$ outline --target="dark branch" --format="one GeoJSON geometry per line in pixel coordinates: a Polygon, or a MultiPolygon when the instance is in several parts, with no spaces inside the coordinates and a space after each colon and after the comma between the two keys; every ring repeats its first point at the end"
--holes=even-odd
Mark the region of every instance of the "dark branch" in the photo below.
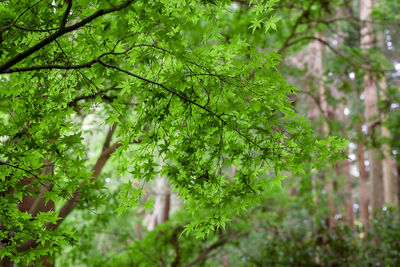
{"type": "Polygon", "coordinates": [[[183,266],[185,267],[189,267],[194,266],[199,263],[206,259],[207,259],[208,255],[214,250],[224,245],[233,239],[238,238],[240,238],[247,235],[249,233],[244,233],[240,234],[232,235],[231,236],[224,238],[218,241],[211,245],[201,252],[199,256],[194,260],[183,266]]]}
{"type": "Polygon", "coordinates": [[[100,60],[98,60],[99,63],[105,67],[114,69],[124,73],[130,76],[132,76],[148,83],[156,85],[162,88],[181,99],[202,109],[219,119],[223,124],[227,123],[221,116],[217,114],[213,111],[206,107],[190,99],[186,96],[179,92],[175,91],[172,89],[168,87],[163,84],[157,82],[138,75],[123,69],[117,66],[111,65],[104,62],[100,60]]]}
{"type": "Polygon", "coordinates": [[[65,34],[76,30],[92,21],[97,18],[106,14],[121,10],[121,9],[125,8],[131,4],[135,0],[128,0],[122,4],[108,9],[103,9],[99,10],[90,16],[86,18],[75,24],[68,27],[61,28],[56,32],[52,34],[40,42],[26,50],[20,53],[2,65],[0,67],[0,73],[5,73],[5,71],[27,57],[44,47],[56,40],[59,37],[65,34]]]}
{"type": "Polygon", "coordinates": [[[26,72],[40,70],[51,70],[55,69],[68,70],[77,69],[88,68],[92,67],[96,62],[97,64],[98,58],[93,60],[86,63],[75,65],[42,65],[26,67],[17,68],[13,68],[3,71],[3,73],[5,73],[26,72]]]}
{"type": "Polygon", "coordinates": [[[67,19],[71,9],[72,5],[72,0],[67,0],[68,4],[66,9],[63,15],[60,27],[60,29],[64,28],[67,22],[67,19]]]}
{"type": "Polygon", "coordinates": [[[102,152],[103,152],[110,147],[111,140],[117,126],[117,123],[114,123],[107,133],[107,135],[105,141],[103,145],[102,152]]]}
{"type": "MultiPolygon", "coordinates": [[[[211,110],[205,106],[202,105],[192,100],[183,94],[172,89],[166,86],[165,85],[138,75],[123,69],[117,66],[111,65],[106,63],[101,60],[98,60],[98,64],[99,63],[105,67],[114,69],[141,80],[146,82],[152,84],[156,85],[164,89],[173,95],[178,97],[186,102],[196,106],[205,111],[216,118],[220,121],[221,121],[222,125],[226,125],[229,123],[221,117],[223,116],[221,115],[220,115],[211,110]]],[[[242,133],[239,129],[235,128],[235,131],[243,138],[247,141],[259,148],[262,149],[259,145],[249,138],[242,133]]]]}
{"type": "Polygon", "coordinates": [[[49,32],[57,30],[57,28],[47,29],[36,29],[28,28],[15,24],[11,25],[11,26],[16,28],[20,30],[32,32],[49,32]]]}
{"type": "Polygon", "coordinates": [[[116,53],[118,52],[107,52],[102,54],[96,58],[88,62],[76,65],[54,65],[50,64],[44,65],[39,65],[26,67],[16,68],[12,68],[4,71],[3,73],[27,72],[31,71],[44,70],[54,70],[52,69],[70,70],[88,68],[92,67],[95,63],[98,63],[101,58],[106,56],[109,55],[121,55],[126,53],[130,50],[125,50],[127,51],[116,53]]]}
{"type": "MultiPolygon", "coordinates": [[[[94,99],[97,97],[99,97],[107,102],[111,103],[111,102],[117,98],[118,97],[112,96],[108,96],[104,94],[104,91],[99,93],[89,95],[81,96],[79,96],[75,98],[67,104],[69,108],[70,107],[78,107],[77,104],[79,101],[84,100],[94,99]]],[[[107,89],[106,91],[108,91],[107,89]]]]}
{"type": "Polygon", "coordinates": [[[34,4],[33,5],[29,7],[18,16],[14,22],[15,25],[21,17],[27,12],[34,7],[43,1],[44,0],[40,0],[34,4]]]}

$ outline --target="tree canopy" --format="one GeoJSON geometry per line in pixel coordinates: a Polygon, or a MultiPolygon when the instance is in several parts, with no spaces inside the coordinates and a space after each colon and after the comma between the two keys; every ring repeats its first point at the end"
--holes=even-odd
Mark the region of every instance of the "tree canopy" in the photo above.
{"type": "MultiPolygon", "coordinates": [[[[313,124],[294,105],[297,90],[283,74],[293,71],[282,63],[282,55],[299,52],[307,41],[318,41],[331,47],[341,58],[363,52],[359,50],[338,50],[318,35],[306,35],[324,31],[332,21],[321,19],[342,1],[306,1],[302,3],[274,0],[252,1],[177,0],[77,1],[11,1],[2,1],[0,8],[0,233],[1,245],[0,256],[15,262],[31,263],[77,243],[76,222],[63,223],[73,210],[85,219],[86,214],[123,218],[133,210],[154,208],[154,199],[146,196],[145,187],[159,177],[165,177],[171,189],[183,202],[186,220],[184,225],[166,230],[165,238],[175,240],[177,235],[194,235],[200,239],[215,235],[235,218],[255,209],[259,203],[281,189],[281,182],[289,175],[304,176],[325,166],[332,167],[346,157],[347,142],[333,129],[327,135],[318,133],[313,124]],[[118,190],[107,188],[105,178],[113,181],[118,190]]],[[[375,70],[381,67],[377,56],[364,68],[375,70]]],[[[347,63],[352,67],[365,59],[360,55],[347,63]]],[[[144,242],[153,242],[159,235],[149,233],[144,242]]],[[[183,261],[194,265],[202,260],[201,253],[198,259],[183,261]]],[[[177,267],[183,260],[177,256],[172,264],[177,267]]],[[[222,245],[230,240],[230,236],[219,241],[222,245]]]]}

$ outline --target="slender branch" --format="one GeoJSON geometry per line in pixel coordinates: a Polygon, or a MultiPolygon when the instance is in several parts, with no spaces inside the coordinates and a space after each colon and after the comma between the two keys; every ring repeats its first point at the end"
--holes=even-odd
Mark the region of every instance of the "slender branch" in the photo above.
{"type": "MultiPolygon", "coordinates": [[[[164,89],[173,95],[176,96],[181,99],[204,110],[211,115],[217,118],[223,125],[227,125],[229,123],[221,117],[223,116],[216,113],[210,109],[192,100],[185,95],[170,88],[161,83],[151,80],[148,79],[121,68],[117,66],[111,65],[106,63],[101,60],[98,60],[98,64],[99,63],[105,67],[114,69],[124,73],[130,76],[132,76],[148,83],[156,85],[164,89]]],[[[252,140],[243,134],[239,129],[235,128],[235,131],[243,138],[252,144],[261,149],[261,147],[256,143],[252,140]]]]}
{"type": "MultiPolygon", "coordinates": [[[[81,96],[79,96],[75,98],[67,104],[69,108],[70,107],[77,107],[77,103],[81,100],[85,100],[92,99],[96,98],[98,96],[102,99],[106,101],[107,102],[111,102],[118,97],[112,96],[108,96],[103,93],[105,92],[99,92],[97,95],[97,93],[89,95],[81,96]]],[[[106,91],[108,91],[107,89],[106,91]]]]}
{"type": "MultiPolygon", "coordinates": [[[[79,203],[81,192],[80,186],[72,195],[72,197],[64,204],[59,213],[59,219],[56,224],[49,223],[47,226],[48,229],[56,229],[72,211],[79,203]]],[[[90,182],[93,182],[100,174],[107,161],[111,155],[117,148],[121,146],[121,143],[117,142],[101,153],[95,165],[92,169],[93,173],[90,182]]],[[[81,186],[87,183],[86,182],[82,182],[81,186]]]]}
{"type": "Polygon", "coordinates": [[[322,109],[320,101],[315,95],[308,91],[303,90],[305,91],[300,91],[299,94],[305,94],[309,96],[313,99],[314,102],[317,106],[324,120],[328,123],[330,122],[330,121],[325,113],[326,112],[322,109]]]}
{"type": "Polygon", "coordinates": [[[26,27],[15,24],[11,25],[11,26],[16,28],[20,30],[34,32],[49,32],[53,31],[58,30],[58,28],[44,29],[38,29],[26,28],[26,27]]]}
{"type": "MultiPolygon", "coordinates": [[[[0,165],[8,166],[15,169],[18,169],[25,172],[26,173],[30,174],[32,176],[37,179],[42,186],[47,187],[46,183],[43,183],[42,179],[31,170],[26,169],[18,166],[17,165],[13,165],[5,162],[0,161],[0,165]]],[[[52,188],[46,188],[49,190],[52,188]]],[[[41,167],[45,166],[47,165],[44,165],[41,167]]]]}
{"type": "Polygon", "coordinates": [[[100,59],[108,55],[122,55],[127,53],[130,49],[127,50],[123,52],[107,52],[102,54],[96,58],[92,60],[85,63],[74,65],[62,65],[52,64],[40,65],[25,67],[17,68],[13,68],[5,70],[3,73],[27,72],[31,71],[44,70],[54,70],[52,69],[70,70],[87,68],[91,68],[94,64],[98,63],[100,59]]]}
{"type": "Polygon", "coordinates": [[[60,29],[64,28],[67,22],[67,19],[71,9],[72,5],[72,0],[67,0],[68,4],[66,9],[63,15],[60,27],[60,29]]]}
{"type": "Polygon", "coordinates": [[[224,124],[226,124],[226,122],[222,117],[206,107],[190,99],[185,95],[170,88],[161,83],[155,82],[157,81],[150,80],[146,78],[133,73],[129,71],[123,69],[117,66],[111,65],[99,60],[98,62],[105,67],[114,69],[129,75],[146,82],[152,84],[156,85],[164,89],[170,93],[185,101],[198,107],[206,111],[220,120],[224,124]]]}
{"type": "Polygon", "coordinates": [[[175,252],[175,258],[173,262],[171,263],[171,267],[175,267],[180,266],[182,257],[181,254],[181,250],[178,238],[178,234],[182,232],[183,228],[182,226],[178,226],[174,231],[171,237],[171,242],[174,248],[175,252]]]}
{"type": "Polygon", "coordinates": [[[185,267],[189,267],[194,266],[204,260],[207,259],[209,253],[211,253],[211,252],[219,247],[223,246],[227,243],[233,239],[242,237],[248,235],[247,231],[246,233],[238,234],[229,236],[218,241],[211,245],[201,252],[199,256],[197,258],[183,266],[185,267]]]}
{"type": "MultiPolygon", "coordinates": [[[[98,63],[102,65],[107,68],[111,68],[119,71],[151,84],[157,85],[172,94],[183,100],[204,110],[211,115],[217,118],[223,125],[227,125],[229,123],[221,117],[225,114],[220,115],[205,106],[198,103],[192,100],[185,95],[170,88],[161,83],[154,81],[138,75],[114,65],[111,65],[101,60],[101,58],[107,55],[121,55],[127,53],[131,48],[135,47],[146,46],[151,47],[165,51],[170,52],[162,48],[152,45],[142,44],[144,45],[133,45],[127,50],[123,52],[115,53],[117,52],[109,52],[105,53],[94,59],[86,63],[81,64],[77,65],[45,65],[26,67],[19,68],[15,68],[4,71],[4,73],[31,71],[47,69],[63,69],[67,70],[74,69],[91,68],[94,64],[98,63]]],[[[262,148],[251,139],[244,135],[239,129],[234,129],[238,134],[247,141],[259,148],[262,148]]],[[[211,76],[217,76],[216,74],[211,76]]]]}
{"type": "Polygon", "coordinates": [[[52,34],[40,42],[24,51],[20,53],[2,65],[0,67],[0,73],[4,73],[8,69],[29,56],[44,47],[48,45],[54,41],[59,37],[65,34],[76,30],[92,21],[97,18],[106,14],[121,10],[125,8],[135,1],[133,0],[128,0],[122,4],[108,9],[101,9],[96,12],[90,16],[73,25],[66,27],[61,28],[56,32],[52,34]]]}
{"type": "MultiPolygon", "coordinates": [[[[74,193],[72,197],[67,201],[61,209],[59,213],[60,220],[58,220],[56,224],[48,224],[47,227],[49,229],[56,229],[61,223],[71,212],[75,208],[79,202],[81,192],[81,188],[77,188],[74,193]]],[[[122,145],[120,142],[116,142],[107,148],[103,151],[95,164],[92,169],[93,173],[90,182],[92,182],[99,176],[107,161],[114,152],[118,148],[122,145]]],[[[132,143],[141,143],[142,139],[143,138],[139,138],[132,141],[132,143]]],[[[80,185],[82,186],[87,183],[84,182],[80,185]]]]}
{"type": "Polygon", "coordinates": [[[19,15],[16,19],[13,24],[15,25],[22,16],[31,9],[43,1],[44,0],[40,0],[36,2],[36,3],[29,7],[19,15]]]}
{"type": "Polygon", "coordinates": [[[290,40],[296,36],[297,35],[296,31],[298,27],[301,23],[304,18],[307,17],[311,9],[314,2],[313,0],[312,2],[306,10],[303,10],[303,11],[300,16],[299,16],[295,22],[289,35],[285,40],[281,47],[278,51],[279,54],[283,54],[282,53],[289,45],[290,40]]]}
{"type": "Polygon", "coordinates": [[[94,59],[94,60],[81,64],[75,65],[50,65],[52,64],[46,65],[41,65],[25,67],[17,68],[13,68],[3,71],[3,73],[27,72],[31,71],[44,70],[51,70],[55,69],[68,70],[88,68],[92,67],[96,62],[97,64],[98,59],[94,59]]]}

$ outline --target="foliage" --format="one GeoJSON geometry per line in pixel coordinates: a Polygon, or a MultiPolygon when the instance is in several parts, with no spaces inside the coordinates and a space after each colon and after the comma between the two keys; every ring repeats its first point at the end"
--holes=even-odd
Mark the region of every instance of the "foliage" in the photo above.
{"type": "MultiPolygon", "coordinates": [[[[367,234],[357,219],[353,228],[342,218],[349,192],[341,191],[345,184],[354,190],[360,182],[356,174],[343,175],[339,166],[347,155],[354,156],[356,144],[364,145],[368,149],[388,144],[399,163],[399,96],[393,64],[397,53],[384,45],[388,38],[398,48],[398,4],[392,0],[377,1],[373,14],[374,30],[381,33],[377,45],[365,52],[359,47],[361,22],[358,16],[359,1],[291,0],[230,1],[226,0],[194,0],[36,1],[1,1],[0,9],[0,265],[9,260],[24,266],[54,261],[61,266],[219,266],[269,266],[399,266],[399,209],[387,206],[373,216],[367,234]],[[387,82],[389,90],[380,87],[379,111],[382,115],[372,127],[387,126],[393,138],[380,138],[363,130],[364,117],[363,86],[365,74],[387,82]],[[172,194],[183,202],[178,211],[169,211],[170,219],[151,231],[145,230],[146,221],[156,202],[152,197],[156,177],[166,177],[172,194]],[[291,65],[306,54],[305,46],[311,42],[323,44],[324,77],[311,73],[313,60],[291,65]],[[338,227],[329,228],[327,222],[333,214],[338,227]],[[316,109],[319,113],[312,123],[307,119],[316,109]],[[348,115],[336,114],[342,107],[348,108],[348,115]],[[338,209],[330,215],[330,200],[338,209]],[[325,190],[329,183],[334,187],[333,192],[325,190]],[[350,146],[342,137],[351,139],[350,146]],[[325,122],[329,133],[323,132],[325,122]]],[[[362,197],[355,194],[355,205],[362,197]]]]}
{"type": "MultiPolygon", "coordinates": [[[[79,249],[67,253],[59,260],[59,264],[66,265],[82,264],[88,266],[197,266],[191,264],[195,261],[203,266],[218,266],[221,262],[221,258],[225,255],[229,262],[229,266],[368,266],[397,266],[400,254],[399,237],[400,230],[398,222],[400,214],[399,207],[388,207],[378,212],[371,223],[366,237],[361,226],[357,225],[351,228],[342,219],[338,219],[338,227],[329,230],[323,214],[315,214],[316,207],[308,204],[308,193],[301,197],[290,196],[286,191],[265,191],[252,208],[239,216],[232,219],[224,231],[216,231],[209,235],[205,239],[199,240],[193,232],[188,235],[182,234],[183,227],[187,222],[187,214],[183,212],[175,213],[169,221],[159,226],[155,230],[146,233],[145,237],[140,240],[128,229],[133,227],[116,227],[121,222],[109,224],[105,227],[99,225],[99,229],[108,229],[106,234],[94,229],[98,236],[90,241],[86,236],[81,239],[86,245],[78,245],[79,249]],[[104,247],[101,241],[105,236],[111,247],[104,247]]],[[[95,221],[99,220],[94,216],[95,221]]]]}
{"type": "MultiPolygon", "coordinates": [[[[58,227],[75,206],[89,210],[100,205],[104,197],[96,193],[100,188],[92,181],[98,177],[111,152],[115,160],[114,176],[131,177],[130,181],[121,187],[120,196],[121,205],[115,209],[120,214],[138,203],[142,195],[141,189],[132,188],[133,178],[147,184],[157,173],[166,176],[172,187],[186,203],[193,222],[185,227],[186,232],[196,231],[198,237],[204,237],[211,232],[225,227],[226,221],[251,205],[258,194],[266,187],[280,184],[286,170],[301,171],[304,158],[315,157],[314,168],[320,168],[324,161],[334,162],[343,157],[344,140],[334,137],[324,140],[316,140],[306,119],[296,114],[286,94],[294,92],[277,70],[280,58],[275,52],[261,53],[243,37],[237,34],[226,40],[224,36],[225,21],[217,19],[225,14],[226,1],[128,1],[111,3],[107,1],[57,1],[49,2],[7,1],[2,3],[0,71],[2,75],[0,93],[2,106],[0,134],[3,139],[0,147],[2,191],[0,219],[2,226],[2,236],[9,243],[1,249],[1,257],[8,256],[14,261],[23,260],[27,263],[45,254],[49,254],[70,240],[68,227],[58,227]],[[87,135],[82,129],[83,118],[90,115],[103,120],[103,124],[111,126],[110,138],[115,130],[114,144],[107,138],[96,164],[91,171],[87,135]],[[59,212],[33,214],[14,209],[24,196],[39,196],[49,203],[63,204],[59,212]],[[223,170],[231,166],[239,167],[236,175],[229,178],[223,170]],[[31,185],[22,182],[29,178],[33,179],[31,185]]],[[[249,28],[254,32],[263,25],[265,31],[276,28],[277,17],[271,16],[267,19],[253,21],[249,28]]],[[[265,1],[250,12],[269,14],[277,1],[265,1]]]]}

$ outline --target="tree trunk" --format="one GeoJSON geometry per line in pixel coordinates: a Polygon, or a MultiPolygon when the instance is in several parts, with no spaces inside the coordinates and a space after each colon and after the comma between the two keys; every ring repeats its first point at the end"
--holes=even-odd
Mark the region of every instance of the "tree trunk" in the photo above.
{"type": "MultiPolygon", "coordinates": [[[[323,58],[323,51],[324,47],[323,44],[318,41],[316,41],[311,44],[311,51],[314,63],[314,68],[313,73],[315,74],[317,81],[316,81],[319,97],[321,112],[322,117],[323,115],[322,133],[323,137],[329,135],[329,126],[327,120],[331,117],[332,113],[331,107],[328,105],[327,98],[324,86],[324,81],[323,58]]],[[[329,209],[328,220],[328,224],[329,228],[335,227],[335,221],[334,217],[335,211],[335,206],[333,197],[334,191],[333,181],[326,174],[325,176],[326,180],[325,187],[329,209]]]]}
{"type": "MultiPolygon", "coordinates": [[[[365,152],[363,139],[358,141],[357,148],[357,153],[358,165],[360,181],[360,195],[359,199],[361,220],[365,231],[366,232],[368,228],[369,212],[368,208],[369,202],[368,191],[368,187],[367,183],[368,177],[365,164],[365,152]]],[[[360,123],[357,123],[356,128],[357,134],[362,137],[362,127],[360,123]]]]}
{"type": "MultiPolygon", "coordinates": [[[[381,122],[381,130],[382,138],[384,139],[384,143],[382,144],[383,158],[382,166],[383,174],[384,198],[385,203],[392,205],[396,204],[395,203],[394,176],[393,172],[394,168],[394,160],[391,155],[391,148],[387,142],[392,139],[390,130],[386,127],[385,123],[388,119],[388,115],[386,109],[381,112],[380,116],[381,122]]],[[[387,86],[386,78],[387,77],[383,76],[378,83],[380,91],[380,99],[381,101],[386,99],[386,93],[388,89],[387,86]]]]}
{"type": "Polygon", "coordinates": [[[397,163],[397,205],[400,205],[400,164],[397,163]]]}
{"type": "MultiPolygon", "coordinates": [[[[382,207],[384,202],[382,170],[382,164],[380,160],[380,155],[376,147],[376,143],[375,141],[378,135],[378,132],[375,126],[376,125],[376,121],[379,117],[378,108],[377,104],[378,100],[376,81],[375,77],[370,73],[367,72],[363,77],[364,87],[365,118],[368,126],[368,134],[370,135],[372,144],[368,150],[369,161],[370,165],[370,174],[372,186],[372,210],[374,211],[382,207]]],[[[360,2],[360,19],[363,23],[361,29],[361,50],[366,54],[371,47],[374,40],[373,33],[373,29],[371,21],[371,13],[373,4],[373,0],[364,0],[360,2]]],[[[370,67],[368,63],[364,63],[364,68],[369,69],[370,67]]]]}
{"type": "MultiPolygon", "coordinates": [[[[351,163],[347,158],[342,161],[338,162],[336,167],[337,175],[345,177],[345,185],[344,187],[346,203],[345,204],[346,216],[346,220],[349,225],[352,226],[354,225],[354,218],[353,203],[354,205],[352,190],[352,176],[350,171],[351,163]]],[[[331,91],[334,96],[340,100],[335,110],[335,119],[340,122],[343,126],[347,125],[347,120],[344,114],[345,106],[341,101],[346,100],[346,95],[342,92],[338,91],[335,86],[331,86],[331,91]]],[[[346,131],[345,127],[343,127],[339,130],[343,138],[347,138],[346,131]]],[[[349,149],[347,148],[345,149],[346,155],[349,155],[349,149]]]]}
{"type": "MultiPolygon", "coordinates": [[[[5,257],[2,259],[0,259],[0,266],[3,267],[14,267],[14,264],[9,257],[5,257]]],[[[1,250],[1,245],[0,248],[1,250]]]]}
{"type": "MultiPolygon", "coordinates": [[[[121,146],[121,142],[117,142],[110,146],[110,140],[107,138],[103,147],[103,150],[98,159],[96,163],[92,169],[93,173],[90,182],[93,182],[100,174],[107,161],[110,157],[112,153],[114,153],[117,148],[121,146]]],[[[76,207],[79,202],[80,198],[80,188],[77,188],[70,199],[64,204],[59,213],[59,219],[56,224],[49,223],[45,226],[49,230],[53,230],[57,228],[72,211],[76,207]]],[[[37,246],[36,240],[29,239],[22,245],[16,251],[22,252],[37,246]]],[[[139,143],[143,140],[140,138],[131,142],[133,143],[139,143]]],[[[109,131],[113,131],[114,125],[109,131]]],[[[87,182],[83,182],[82,185],[83,185],[87,182]]]]}
{"type": "Polygon", "coordinates": [[[167,180],[165,177],[158,177],[156,181],[157,185],[156,198],[154,206],[154,210],[151,216],[150,221],[147,228],[150,231],[154,229],[156,225],[158,225],[168,220],[169,219],[170,201],[170,191],[167,180]]]}
{"type": "MultiPolygon", "coordinates": [[[[339,172],[340,174],[345,176],[345,183],[346,203],[346,219],[349,224],[349,225],[353,226],[354,224],[354,217],[353,204],[354,204],[352,192],[352,177],[350,171],[350,161],[346,158],[344,161],[340,163],[340,167],[339,172]]],[[[348,156],[348,149],[346,149],[346,153],[348,156]]]]}

